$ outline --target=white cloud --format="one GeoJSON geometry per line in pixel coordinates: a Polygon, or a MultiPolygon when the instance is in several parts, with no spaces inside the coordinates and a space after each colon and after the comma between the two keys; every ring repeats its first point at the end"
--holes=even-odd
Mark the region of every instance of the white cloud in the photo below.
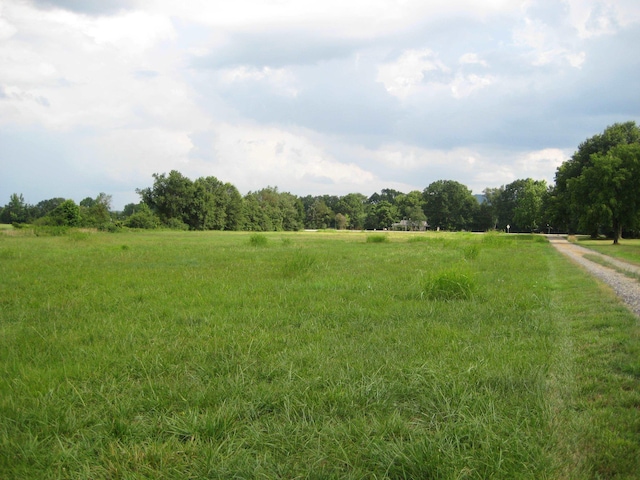
{"type": "Polygon", "coordinates": [[[218,161],[213,164],[202,163],[198,166],[204,176],[209,168],[209,173],[227,179],[237,185],[239,189],[254,190],[267,186],[295,185],[298,193],[317,191],[319,185],[325,192],[369,190],[372,183],[377,181],[375,175],[352,163],[341,162],[328,153],[324,147],[302,134],[275,127],[268,127],[246,124],[221,124],[216,126],[214,143],[215,155],[218,161]]]}
{"type": "Polygon", "coordinates": [[[571,24],[577,31],[581,39],[585,39],[605,35],[613,34],[621,28],[640,22],[640,9],[636,0],[565,0],[569,7],[569,17],[571,24]]]}
{"type": "Polygon", "coordinates": [[[264,82],[267,84],[278,94],[290,97],[294,97],[298,95],[297,79],[290,69],[265,67],[259,68],[242,65],[237,67],[224,69],[218,73],[223,84],[227,84],[240,83],[249,81],[264,82]]]}
{"type": "Polygon", "coordinates": [[[473,0],[451,0],[447,2],[416,0],[326,0],[320,2],[316,0],[237,0],[233,2],[222,0],[192,0],[188,2],[176,2],[172,0],[149,0],[146,4],[146,8],[193,22],[227,30],[244,31],[271,28],[285,28],[305,26],[309,30],[323,30],[330,36],[369,38],[397,31],[404,31],[426,18],[436,20],[454,15],[481,18],[491,15],[517,12],[520,4],[511,0],[487,0],[480,2],[473,0]]]}
{"type": "Polygon", "coordinates": [[[139,11],[134,11],[111,17],[100,17],[88,20],[84,17],[85,24],[79,27],[99,46],[110,45],[129,54],[137,54],[154,46],[158,41],[175,39],[176,33],[169,18],[162,15],[152,15],[139,11]]]}
{"type": "Polygon", "coordinates": [[[175,33],[170,21],[155,15],[136,12],[109,17],[90,17],[61,10],[32,10],[21,4],[10,4],[12,8],[6,10],[8,21],[21,32],[0,44],[0,85],[9,99],[0,104],[0,124],[38,125],[57,130],[68,130],[78,128],[117,128],[127,126],[135,129],[143,122],[151,120],[160,124],[179,123],[182,127],[205,121],[188,87],[176,73],[181,66],[173,54],[154,48],[163,42],[172,40],[175,33]],[[139,75],[139,71],[147,71],[149,75],[139,75]]]}
{"type": "Polygon", "coordinates": [[[480,75],[471,74],[473,75],[457,75],[451,84],[451,88],[452,96],[458,99],[466,97],[476,91],[491,85],[495,82],[495,78],[490,75],[478,76],[480,75]]]}
{"type": "Polygon", "coordinates": [[[440,61],[435,53],[429,49],[423,49],[421,50],[409,50],[404,52],[396,61],[383,64],[378,67],[377,81],[383,83],[387,91],[391,94],[399,98],[404,99],[414,92],[418,87],[425,82],[425,72],[438,71],[445,73],[449,73],[449,68],[440,61]]]}
{"type": "Polygon", "coordinates": [[[105,172],[108,177],[115,181],[127,181],[132,178],[138,178],[143,182],[148,182],[152,174],[167,172],[173,169],[184,170],[189,166],[189,155],[193,148],[193,144],[190,137],[190,132],[157,127],[137,129],[118,129],[104,133],[83,143],[92,150],[100,152],[96,158],[89,162],[84,159],[80,159],[77,169],[84,170],[98,169],[105,172]]]}
{"type": "Polygon", "coordinates": [[[550,181],[557,168],[570,157],[570,152],[565,150],[554,148],[548,148],[540,150],[528,152],[519,155],[515,162],[515,166],[520,175],[520,178],[530,177],[536,179],[540,179],[544,178],[550,181]]]}
{"type": "Polygon", "coordinates": [[[488,67],[487,62],[483,60],[475,53],[466,53],[459,58],[459,63],[463,65],[467,64],[472,65],[476,64],[484,67],[488,67]]]}

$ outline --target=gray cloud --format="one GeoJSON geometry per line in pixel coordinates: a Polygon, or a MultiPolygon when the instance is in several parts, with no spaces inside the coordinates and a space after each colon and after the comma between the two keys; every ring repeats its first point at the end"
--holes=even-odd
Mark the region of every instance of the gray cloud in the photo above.
{"type": "Polygon", "coordinates": [[[247,32],[231,34],[224,45],[214,50],[207,55],[199,57],[192,61],[195,68],[219,68],[240,65],[244,65],[278,67],[296,65],[310,65],[339,58],[345,58],[351,55],[357,48],[362,46],[362,42],[331,37],[301,30],[287,30],[283,31],[257,32],[247,32]]]}
{"type": "Polygon", "coordinates": [[[44,0],[31,0],[31,3],[41,8],[58,8],[79,13],[91,15],[106,15],[115,13],[122,10],[126,10],[132,7],[134,3],[130,0],[44,0]]]}

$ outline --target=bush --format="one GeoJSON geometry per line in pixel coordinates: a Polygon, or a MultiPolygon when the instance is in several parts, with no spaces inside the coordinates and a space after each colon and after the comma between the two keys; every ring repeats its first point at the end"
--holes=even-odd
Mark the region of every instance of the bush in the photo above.
{"type": "Polygon", "coordinates": [[[138,212],[134,213],[125,220],[124,226],[131,228],[150,229],[154,229],[158,227],[160,222],[158,218],[149,208],[146,204],[143,204],[138,212]]]}
{"type": "Polygon", "coordinates": [[[165,222],[165,226],[173,230],[180,230],[185,231],[189,229],[189,226],[181,220],[177,218],[170,218],[165,222]]]}
{"type": "Polygon", "coordinates": [[[34,236],[64,236],[69,232],[70,228],[66,226],[51,226],[46,225],[42,226],[36,226],[34,229],[34,236]]]}

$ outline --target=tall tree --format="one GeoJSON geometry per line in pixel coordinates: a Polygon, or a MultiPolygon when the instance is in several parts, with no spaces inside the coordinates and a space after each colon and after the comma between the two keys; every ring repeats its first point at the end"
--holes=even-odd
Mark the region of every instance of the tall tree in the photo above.
{"type": "Polygon", "coordinates": [[[79,206],[83,226],[100,227],[110,223],[111,219],[110,213],[112,196],[102,192],[94,199],[89,197],[82,200],[79,206]]]}
{"type": "Polygon", "coordinates": [[[594,135],[581,143],[575,153],[557,169],[555,177],[555,185],[552,191],[550,201],[550,208],[554,213],[554,223],[570,232],[575,232],[580,225],[581,230],[594,236],[598,234],[599,225],[598,220],[600,215],[594,215],[594,211],[586,204],[587,199],[576,190],[578,183],[574,183],[574,191],[570,187],[570,180],[579,177],[584,169],[592,166],[592,156],[605,154],[615,146],[631,144],[640,142],[640,128],[632,121],[622,123],[616,123],[606,128],[603,133],[594,135]]]}
{"type": "Polygon", "coordinates": [[[396,220],[398,216],[398,211],[396,206],[385,200],[382,200],[371,206],[366,218],[365,224],[365,228],[370,229],[382,229],[391,228],[392,225],[396,220]]]}
{"type": "Polygon", "coordinates": [[[424,190],[423,195],[427,220],[432,227],[438,227],[445,230],[461,230],[470,229],[472,225],[475,212],[478,207],[478,203],[471,191],[467,187],[460,183],[452,180],[439,180],[432,183],[424,190]]]}
{"type": "Polygon", "coordinates": [[[348,228],[360,230],[364,228],[364,223],[366,218],[365,203],[367,201],[367,197],[359,193],[350,193],[340,198],[334,209],[335,212],[344,215],[347,220],[347,224],[348,228]]]}
{"type": "Polygon", "coordinates": [[[78,226],[81,220],[79,207],[73,200],[69,199],[63,202],[48,214],[49,223],[59,226],[78,226]]]}
{"type": "Polygon", "coordinates": [[[329,208],[321,197],[311,197],[312,201],[306,209],[305,227],[313,229],[325,229],[335,225],[335,213],[329,208]]]}
{"type": "Polygon", "coordinates": [[[22,194],[13,193],[10,197],[9,203],[2,209],[0,220],[3,223],[25,223],[29,221],[29,207],[26,203],[22,194]]]}
{"type": "Polygon", "coordinates": [[[422,192],[415,190],[405,195],[399,195],[395,198],[398,211],[398,219],[405,219],[410,222],[412,228],[421,228],[422,222],[426,222],[427,218],[424,212],[424,208],[425,204],[422,192]]]}
{"type": "Polygon", "coordinates": [[[640,143],[616,145],[605,154],[595,154],[590,157],[591,164],[582,171],[581,175],[569,181],[569,190],[584,203],[582,221],[595,222],[613,230],[613,243],[618,244],[622,234],[623,227],[635,228],[638,224],[640,216],[640,143]]]}
{"type": "Polygon", "coordinates": [[[214,176],[197,178],[193,184],[192,201],[187,211],[188,213],[187,223],[191,229],[198,230],[224,230],[226,222],[226,212],[225,208],[226,200],[226,190],[224,184],[214,176]]]}
{"type": "Polygon", "coordinates": [[[136,192],[140,195],[143,202],[148,205],[151,210],[158,215],[163,223],[167,223],[171,218],[181,222],[188,223],[193,214],[191,210],[193,201],[193,182],[176,170],[172,170],[169,175],[153,173],[154,183],[152,188],[136,189],[136,192]]]}
{"type": "Polygon", "coordinates": [[[45,216],[52,211],[59,205],[65,201],[65,199],[61,197],[56,197],[38,202],[32,209],[34,219],[35,218],[40,218],[45,216]]]}

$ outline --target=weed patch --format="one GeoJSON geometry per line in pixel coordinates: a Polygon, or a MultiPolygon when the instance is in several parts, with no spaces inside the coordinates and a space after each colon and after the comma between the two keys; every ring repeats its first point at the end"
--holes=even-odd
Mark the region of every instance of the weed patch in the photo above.
{"type": "Polygon", "coordinates": [[[282,266],[282,272],[283,276],[289,278],[303,275],[307,273],[316,265],[317,261],[316,257],[308,253],[299,251],[294,253],[294,255],[285,261],[282,266]]]}
{"type": "Polygon", "coordinates": [[[411,235],[407,240],[408,243],[417,243],[428,242],[429,240],[430,239],[426,236],[422,235],[411,235]]]}
{"type": "Polygon", "coordinates": [[[254,233],[249,236],[249,244],[256,247],[262,247],[267,245],[268,244],[268,240],[267,236],[261,233],[254,233]]]}
{"type": "Polygon", "coordinates": [[[473,244],[466,245],[463,249],[463,255],[466,260],[476,260],[480,252],[480,246],[475,243],[471,243],[473,244]]]}
{"type": "Polygon", "coordinates": [[[477,287],[476,281],[471,273],[467,271],[459,269],[448,269],[435,274],[429,277],[425,284],[424,289],[427,298],[435,300],[443,300],[447,301],[456,300],[468,300],[472,299],[477,287]]]}
{"type": "Polygon", "coordinates": [[[366,243],[388,243],[389,239],[388,235],[382,234],[375,234],[371,235],[366,236],[366,243]]]}

